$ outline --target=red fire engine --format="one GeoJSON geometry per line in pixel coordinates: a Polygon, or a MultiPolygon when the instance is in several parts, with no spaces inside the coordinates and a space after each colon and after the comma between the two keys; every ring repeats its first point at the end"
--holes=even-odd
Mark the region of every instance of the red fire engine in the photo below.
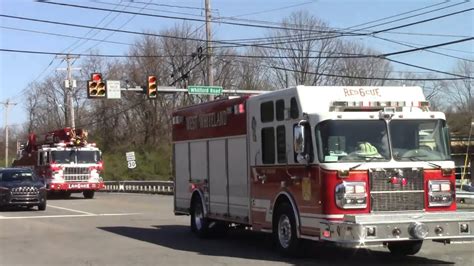
{"type": "Polygon", "coordinates": [[[49,132],[45,134],[43,139],[38,140],[35,134],[29,134],[27,145],[21,145],[18,151],[17,158],[13,163],[13,167],[32,167],[37,174],[45,179],[46,185],[49,193],[59,193],[64,196],[69,197],[71,193],[83,193],[84,197],[90,199],[94,197],[94,192],[105,187],[101,174],[103,170],[103,162],[101,156],[101,152],[94,143],[87,143],[87,131],[80,129],[65,128],[58,130],[49,132]]]}
{"type": "Polygon", "coordinates": [[[456,211],[454,165],[450,157],[447,125],[443,112],[431,112],[420,87],[297,87],[266,93],[255,96],[224,99],[183,108],[173,113],[173,141],[175,188],[174,214],[191,216],[191,229],[201,238],[215,230],[225,228],[231,224],[240,224],[258,231],[272,233],[276,244],[283,253],[292,254],[299,252],[302,238],[351,247],[387,246],[392,253],[406,255],[417,254],[425,240],[447,243],[472,241],[474,237],[474,213],[456,211]]]}

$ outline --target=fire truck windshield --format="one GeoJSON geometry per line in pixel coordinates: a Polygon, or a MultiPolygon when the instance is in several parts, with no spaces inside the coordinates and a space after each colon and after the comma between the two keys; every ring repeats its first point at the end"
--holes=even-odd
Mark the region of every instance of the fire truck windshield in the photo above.
{"type": "Polygon", "coordinates": [[[444,121],[442,120],[392,120],[389,127],[393,154],[394,159],[398,161],[410,161],[451,160],[448,146],[448,131],[444,121]]]}
{"type": "Polygon", "coordinates": [[[319,157],[321,162],[355,162],[378,161],[388,161],[390,158],[389,147],[387,135],[387,126],[384,120],[329,120],[321,123],[316,127],[316,137],[318,144],[319,157]]]}
{"type": "Polygon", "coordinates": [[[383,120],[330,120],[320,123],[316,128],[315,134],[318,144],[319,160],[326,163],[335,162],[357,162],[380,161],[389,161],[392,157],[398,161],[419,161],[450,160],[450,156],[448,146],[448,132],[444,121],[440,120],[391,120],[388,124],[390,138],[388,138],[387,129],[387,123],[383,120]]]}
{"type": "Polygon", "coordinates": [[[100,155],[99,151],[85,151],[77,150],[71,149],[73,150],[56,151],[52,151],[51,154],[51,158],[52,162],[59,163],[59,164],[66,163],[96,163],[100,161],[100,155]]]}

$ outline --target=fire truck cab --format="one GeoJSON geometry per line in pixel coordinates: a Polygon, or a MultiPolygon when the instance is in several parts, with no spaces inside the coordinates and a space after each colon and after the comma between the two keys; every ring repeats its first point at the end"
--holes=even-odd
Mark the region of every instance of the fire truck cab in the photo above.
{"type": "Polygon", "coordinates": [[[73,193],[83,193],[85,198],[90,199],[94,197],[95,191],[104,188],[104,183],[101,175],[103,170],[103,164],[101,152],[94,143],[87,143],[87,131],[80,129],[65,128],[46,133],[43,139],[37,140],[35,133],[30,134],[27,143],[19,147],[17,155],[18,158],[13,162],[13,167],[29,167],[33,169],[37,175],[43,178],[49,194],[59,194],[68,198],[73,193]]]}
{"type": "Polygon", "coordinates": [[[198,236],[205,236],[218,229],[226,228],[230,224],[241,224],[258,231],[272,233],[279,250],[286,254],[299,253],[302,238],[348,247],[366,247],[384,244],[394,254],[409,255],[417,253],[425,240],[447,243],[473,241],[474,212],[456,211],[454,164],[450,157],[449,136],[444,113],[431,111],[420,87],[318,87],[298,86],[292,88],[250,96],[215,101],[183,108],[176,111],[173,118],[173,141],[175,184],[175,214],[191,215],[191,228],[198,236]]]}

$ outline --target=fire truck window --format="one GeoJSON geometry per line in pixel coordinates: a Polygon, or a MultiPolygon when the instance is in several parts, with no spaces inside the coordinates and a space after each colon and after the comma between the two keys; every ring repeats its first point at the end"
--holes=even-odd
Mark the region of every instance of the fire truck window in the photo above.
{"type": "Polygon", "coordinates": [[[274,128],[272,127],[266,127],[268,128],[264,128],[261,130],[262,148],[262,160],[263,164],[274,164],[275,162],[275,139],[274,128]]]}
{"type": "Polygon", "coordinates": [[[262,122],[272,122],[274,119],[274,106],[273,101],[269,101],[267,102],[261,103],[260,109],[261,121],[262,122]]]}
{"type": "Polygon", "coordinates": [[[286,149],[286,137],[285,126],[281,125],[276,128],[277,140],[277,159],[278,163],[285,163],[287,162],[286,149]]]}
{"type": "Polygon", "coordinates": [[[275,103],[276,111],[276,119],[277,121],[281,121],[284,120],[284,116],[285,104],[283,99],[279,100],[278,99],[275,103]]]}
{"type": "Polygon", "coordinates": [[[295,97],[292,97],[290,101],[290,117],[293,119],[295,119],[299,117],[299,114],[298,105],[295,97]]]}
{"type": "Polygon", "coordinates": [[[45,164],[44,161],[44,154],[45,153],[41,152],[39,154],[39,165],[44,165],[45,164]]]}

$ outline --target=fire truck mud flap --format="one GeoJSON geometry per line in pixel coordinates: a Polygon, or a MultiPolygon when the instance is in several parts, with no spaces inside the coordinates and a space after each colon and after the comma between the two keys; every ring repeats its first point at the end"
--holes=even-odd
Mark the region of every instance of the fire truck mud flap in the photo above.
{"type": "Polygon", "coordinates": [[[345,215],[342,221],[321,222],[321,240],[331,242],[336,245],[350,247],[364,247],[381,245],[385,243],[395,241],[418,240],[431,240],[444,243],[462,243],[474,241],[474,212],[456,212],[452,213],[401,213],[358,215],[345,215]]]}

